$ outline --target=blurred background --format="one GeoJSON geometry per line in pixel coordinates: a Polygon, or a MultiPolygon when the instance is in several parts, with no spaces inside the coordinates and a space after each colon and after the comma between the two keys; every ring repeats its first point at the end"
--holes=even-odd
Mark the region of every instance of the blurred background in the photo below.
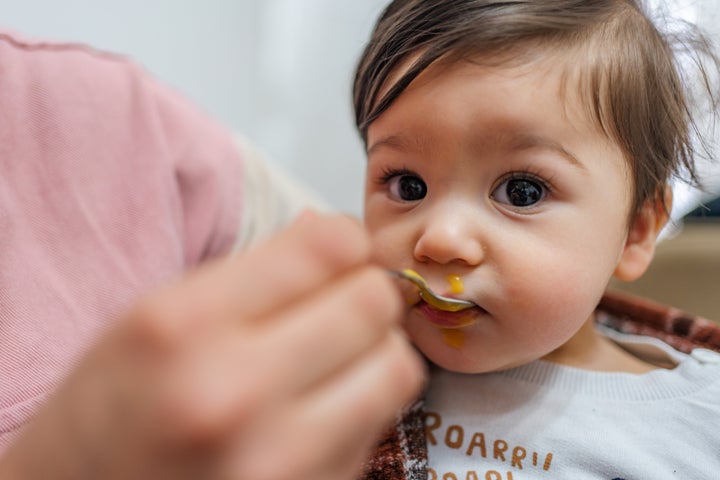
{"type": "Polygon", "coordinates": [[[351,103],[351,73],[374,22],[387,0],[62,0],[0,0],[2,19],[0,26],[28,35],[47,39],[88,43],[95,47],[128,55],[144,66],[157,77],[179,90],[229,126],[253,140],[273,159],[322,194],[339,210],[360,214],[364,164],[364,156],[360,141],[354,130],[351,103]]]}
{"type": "MultiPolygon", "coordinates": [[[[324,196],[335,208],[356,215],[361,215],[364,155],[361,143],[355,132],[351,104],[352,71],[375,20],[388,0],[130,0],[118,1],[96,0],[0,0],[3,28],[46,39],[88,43],[96,47],[128,55],[166,83],[177,89],[234,130],[252,139],[272,159],[324,196]]],[[[720,319],[720,248],[719,221],[707,220],[719,214],[717,207],[693,212],[705,220],[688,223],[687,228],[671,228],[662,244],[658,264],[666,254],[672,257],[671,265],[680,265],[684,276],[663,271],[646,276],[647,288],[641,283],[619,286],[681,306],[689,311],[720,319]],[[697,301],[686,301],[678,282],[710,306],[698,306],[697,301]],[[689,248],[699,260],[692,264],[683,256],[689,248]],[[668,284],[665,292],[652,282],[658,279],[668,284]],[[702,223],[704,234],[694,235],[695,226],[702,223]],[[679,255],[673,245],[684,242],[679,255]]],[[[698,23],[714,35],[720,34],[720,3],[716,0],[648,0],[651,7],[672,17],[698,23]]],[[[707,162],[701,172],[710,189],[707,193],[678,185],[673,216],[678,220],[703,202],[708,203],[720,193],[720,165],[707,162]]]]}

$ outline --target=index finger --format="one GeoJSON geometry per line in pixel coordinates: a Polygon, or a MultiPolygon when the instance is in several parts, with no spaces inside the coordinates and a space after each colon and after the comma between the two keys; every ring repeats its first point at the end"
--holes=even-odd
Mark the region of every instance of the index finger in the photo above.
{"type": "Polygon", "coordinates": [[[366,263],[370,257],[370,243],[364,230],[358,221],[339,215],[328,216],[305,212],[287,229],[249,251],[205,265],[149,296],[137,305],[133,314],[129,315],[131,329],[135,335],[158,344],[173,345],[177,341],[184,341],[197,335],[207,335],[225,323],[248,324],[267,317],[310,294],[319,290],[327,283],[366,263]]]}
{"type": "Polygon", "coordinates": [[[230,261],[228,267],[230,271],[229,280],[234,283],[239,308],[237,312],[250,317],[259,316],[284,307],[309,294],[323,285],[357,267],[366,264],[370,257],[370,242],[363,228],[356,220],[341,215],[321,216],[306,211],[294,224],[268,241],[230,261]]]}
{"type": "Polygon", "coordinates": [[[370,244],[364,229],[356,220],[340,215],[325,216],[307,212],[288,228],[261,244],[234,257],[206,265],[151,298],[149,304],[150,316],[166,318],[176,324],[164,326],[172,330],[201,324],[205,329],[215,321],[222,319],[245,323],[282,309],[317,290],[329,282],[366,263],[370,257],[370,244]]]}

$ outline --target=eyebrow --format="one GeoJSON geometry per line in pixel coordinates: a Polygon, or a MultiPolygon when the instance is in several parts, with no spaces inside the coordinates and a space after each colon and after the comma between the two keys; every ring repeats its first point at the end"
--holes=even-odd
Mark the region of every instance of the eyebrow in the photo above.
{"type": "Polygon", "coordinates": [[[380,148],[389,148],[397,150],[405,150],[416,149],[422,152],[427,152],[430,148],[426,141],[418,137],[413,137],[410,139],[406,136],[398,134],[393,134],[379,140],[367,148],[367,155],[369,156],[376,150],[380,148]]]}
{"type": "MultiPolygon", "coordinates": [[[[506,135],[502,135],[503,138],[501,142],[508,146],[510,150],[519,151],[537,148],[548,150],[556,153],[562,158],[566,160],[572,165],[583,170],[587,169],[578,158],[559,143],[551,139],[539,135],[515,132],[506,135]]],[[[369,156],[375,151],[380,148],[389,148],[399,150],[407,150],[414,147],[421,151],[428,151],[430,147],[421,140],[417,138],[411,142],[405,135],[393,134],[379,140],[372,145],[367,150],[367,156],[369,156]]]]}
{"type": "Polygon", "coordinates": [[[544,137],[531,134],[519,133],[510,135],[508,143],[512,150],[524,150],[538,148],[552,151],[556,153],[573,165],[583,170],[587,168],[580,162],[578,158],[556,141],[544,137]]]}

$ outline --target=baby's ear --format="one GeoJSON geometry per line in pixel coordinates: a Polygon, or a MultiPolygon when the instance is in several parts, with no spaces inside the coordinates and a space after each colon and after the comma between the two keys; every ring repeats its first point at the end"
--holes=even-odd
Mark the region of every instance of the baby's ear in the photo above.
{"type": "Polygon", "coordinates": [[[664,205],[659,195],[654,201],[648,201],[641,207],[632,220],[624,248],[614,274],[617,279],[628,282],[638,279],[647,269],[653,258],[658,235],[668,220],[668,213],[672,204],[672,190],[668,187],[665,191],[665,201],[664,205]]]}

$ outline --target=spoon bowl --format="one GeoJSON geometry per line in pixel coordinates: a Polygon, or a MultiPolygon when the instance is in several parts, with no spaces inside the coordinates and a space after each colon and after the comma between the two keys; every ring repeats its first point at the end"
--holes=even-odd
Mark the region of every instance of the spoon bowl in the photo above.
{"type": "Polygon", "coordinates": [[[455,312],[478,306],[475,303],[465,300],[447,297],[438,294],[432,291],[423,277],[413,270],[409,269],[404,269],[400,271],[389,270],[389,272],[396,277],[407,280],[414,284],[418,288],[420,298],[428,304],[440,310],[455,312]]]}

